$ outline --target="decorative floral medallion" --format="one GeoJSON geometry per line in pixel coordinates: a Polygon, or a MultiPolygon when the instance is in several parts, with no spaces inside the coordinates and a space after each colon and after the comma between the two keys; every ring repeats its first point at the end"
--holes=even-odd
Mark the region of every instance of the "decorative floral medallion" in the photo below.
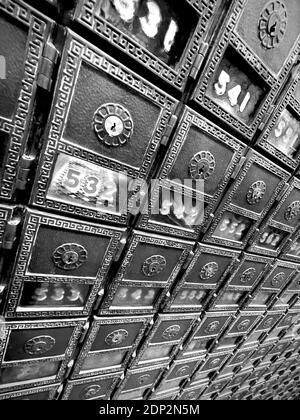
{"type": "Polygon", "coordinates": [[[142,386],[150,382],[151,378],[152,377],[148,374],[147,374],[140,376],[138,379],[138,383],[142,386]]]}
{"type": "Polygon", "coordinates": [[[51,350],[55,345],[56,341],[53,337],[49,336],[38,336],[28,340],[25,344],[24,349],[25,353],[26,353],[32,356],[41,356],[45,354],[51,350]]]}
{"type": "Polygon", "coordinates": [[[208,334],[210,334],[214,333],[218,330],[220,326],[220,322],[219,321],[215,321],[208,325],[209,326],[205,329],[205,333],[208,334]]]}
{"type": "Polygon", "coordinates": [[[219,267],[217,263],[213,262],[206,264],[201,270],[199,275],[201,280],[206,281],[212,278],[217,274],[219,267]]]}
{"type": "Polygon", "coordinates": [[[272,49],[278,47],[285,35],[287,29],[288,19],[288,14],[286,6],[282,1],[270,1],[266,6],[262,12],[260,17],[259,24],[259,36],[263,46],[267,49],[272,49]]]}
{"type": "Polygon", "coordinates": [[[83,389],[80,394],[80,398],[86,400],[86,399],[90,399],[98,395],[101,390],[101,386],[99,385],[92,385],[83,389]]]}
{"type": "Polygon", "coordinates": [[[107,344],[110,346],[118,346],[122,344],[127,338],[129,335],[128,331],[126,330],[121,329],[119,330],[114,331],[108,335],[107,336],[105,339],[106,344],[107,344]]]}
{"type": "Polygon", "coordinates": [[[251,186],[247,194],[247,201],[250,205],[254,205],[259,203],[264,196],[266,192],[266,185],[264,181],[258,181],[251,185],[251,186]]]}
{"type": "Polygon", "coordinates": [[[276,287],[281,286],[281,285],[285,279],[285,273],[280,273],[278,274],[273,278],[271,282],[272,286],[276,287]]]}
{"type": "Polygon", "coordinates": [[[243,273],[240,279],[240,282],[244,284],[247,284],[251,282],[256,274],[256,270],[254,268],[250,268],[243,272],[243,273]]]}
{"type": "Polygon", "coordinates": [[[156,276],[162,273],[165,269],[167,265],[167,263],[166,259],[162,256],[158,255],[154,255],[146,259],[146,260],[143,265],[142,270],[143,272],[146,276],[151,277],[156,276]]]}
{"type": "Polygon", "coordinates": [[[287,221],[291,221],[295,219],[299,216],[300,212],[300,202],[298,201],[294,202],[287,208],[287,209],[284,216],[287,221]]]}
{"type": "Polygon", "coordinates": [[[248,330],[246,329],[250,326],[251,322],[248,318],[247,320],[242,321],[238,326],[237,328],[239,331],[243,331],[248,330]]]}
{"type": "Polygon", "coordinates": [[[122,105],[110,103],[102,105],[96,112],[93,121],[94,129],[99,140],[104,144],[109,147],[117,147],[124,146],[130,139],[132,135],[134,127],[133,121],[129,112],[122,105]]]}
{"type": "Polygon", "coordinates": [[[171,340],[176,338],[180,332],[181,328],[179,325],[174,325],[169,327],[163,332],[162,337],[166,340],[171,340]]]}
{"type": "Polygon", "coordinates": [[[205,180],[209,178],[214,172],[216,164],[216,162],[214,156],[209,152],[205,152],[203,151],[198,153],[191,159],[189,167],[190,175],[192,179],[199,180],[205,180]]]}
{"type": "Polygon", "coordinates": [[[188,374],[190,369],[191,368],[187,365],[185,366],[181,366],[183,367],[179,368],[177,372],[178,376],[183,376],[188,374]]]}
{"type": "Polygon", "coordinates": [[[55,265],[59,268],[63,270],[73,270],[77,269],[83,265],[86,261],[88,257],[87,250],[83,246],[76,244],[71,243],[67,243],[62,245],[55,250],[53,254],[53,261],[55,265]]]}
{"type": "Polygon", "coordinates": [[[221,359],[219,358],[215,358],[217,359],[214,359],[209,362],[209,366],[214,368],[215,367],[219,365],[221,361],[221,359]]]}
{"type": "Polygon", "coordinates": [[[187,394],[187,400],[196,400],[197,396],[196,392],[194,391],[193,391],[187,394]]]}
{"type": "Polygon", "coordinates": [[[264,328],[271,328],[274,322],[274,318],[270,318],[264,322],[263,327],[264,328]]]}
{"type": "Polygon", "coordinates": [[[245,360],[246,356],[246,355],[247,354],[243,353],[241,354],[236,357],[236,361],[239,363],[243,362],[245,360]]]}

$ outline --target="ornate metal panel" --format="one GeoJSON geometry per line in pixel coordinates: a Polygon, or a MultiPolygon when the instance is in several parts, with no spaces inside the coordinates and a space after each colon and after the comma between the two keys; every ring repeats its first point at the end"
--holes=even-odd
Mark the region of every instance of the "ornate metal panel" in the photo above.
{"type": "Polygon", "coordinates": [[[198,244],[195,255],[182,278],[176,285],[168,302],[164,310],[168,312],[194,312],[196,308],[201,312],[213,294],[222,283],[233,268],[239,256],[238,252],[231,250],[219,248],[198,244]]]}
{"type": "Polygon", "coordinates": [[[164,363],[169,361],[173,358],[179,347],[187,337],[198,317],[198,314],[193,314],[159,315],[150,332],[148,333],[147,338],[140,348],[136,357],[132,362],[132,367],[137,366],[144,366],[164,363]]]}
{"type": "Polygon", "coordinates": [[[253,290],[269,269],[273,261],[272,259],[255,255],[245,254],[239,259],[239,264],[238,266],[225,286],[218,295],[209,311],[216,310],[228,311],[227,310],[235,311],[243,307],[243,305],[249,297],[249,293],[253,290]]]}
{"type": "Polygon", "coordinates": [[[0,392],[16,391],[20,389],[38,387],[57,383],[63,379],[70,361],[83,329],[86,319],[74,319],[58,321],[25,321],[5,322],[1,324],[1,338],[0,355],[1,367],[0,392]]]}
{"type": "Polygon", "coordinates": [[[187,80],[197,56],[201,51],[202,43],[208,40],[211,34],[211,26],[218,17],[218,9],[222,2],[218,0],[203,1],[185,0],[179,4],[166,0],[157,0],[152,2],[130,1],[123,3],[117,3],[111,0],[78,0],[74,20],[90,30],[95,34],[124,52],[141,65],[145,67],[171,85],[181,90],[185,87],[187,80]]]}
{"type": "Polygon", "coordinates": [[[11,284],[9,290],[5,312],[7,318],[16,317],[20,318],[80,315],[87,315],[90,311],[100,288],[104,284],[107,274],[117,250],[123,231],[112,227],[107,228],[103,226],[28,210],[26,214],[20,246],[11,284]]]}
{"type": "Polygon", "coordinates": [[[210,54],[194,95],[194,100],[199,104],[249,140],[251,140],[287,78],[296,60],[300,49],[298,21],[300,17],[300,13],[297,0],[290,1],[287,5],[285,1],[255,0],[235,0],[232,5],[227,18],[215,41],[215,45],[210,54]]]}
{"type": "Polygon", "coordinates": [[[134,201],[134,197],[140,187],[138,182],[147,178],[170,119],[177,106],[177,101],[166,94],[72,32],[68,31],[48,125],[46,129],[46,140],[37,172],[31,203],[37,206],[79,216],[93,218],[126,224],[128,217],[128,203],[134,201]]]}
{"type": "Polygon", "coordinates": [[[199,325],[195,325],[193,334],[192,334],[184,345],[182,350],[178,356],[182,358],[195,357],[196,355],[200,356],[207,353],[213,345],[217,339],[227,327],[232,319],[234,313],[229,314],[219,313],[206,313],[199,323],[199,325]]]}
{"type": "Polygon", "coordinates": [[[156,311],[162,302],[188,256],[193,249],[194,243],[171,238],[134,231],[133,237],[128,245],[128,249],[120,268],[115,278],[108,290],[100,311],[101,314],[113,314],[152,313],[156,311]]]}
{"type": "Polygon", "coordinates": [[[283,93],[279,102],[279,103],[257,142],[258,146],[285,164],[290,168],[295,170],[299,166],[300,160],[300,98],[298,93],[300,86],[300,71],[294,75],[289,83],[285,93],[283,93]]]}
{"type": "Polygon", "coordinates": [[[198,385],[190,386],[190,384],[185,388],[177,400],[190,401],[198,400],[200,396],[208,385],[208,381],[204,381],[206,382],[198,385]]]}
{"type": "Polygon", "coordinates": [[[295,278],[283,291],[278,297],[278,300],[273,304],[273,308],[275,309],[286,310],[290,308],[292,308],[299,305],[300,290],[300,286],[299,279],[300,277],[298,273],[295,278]]]}
{"type": "Polygon", "coordinates": [[[239,173],[235,182],[226,195],[216,214],[213,222],[206,234],[204,240],[205,242],[241,249],[245,247],[248,241],[254,233],[259,224],[267,214],[279,193],[285,185],[285,181],[289,178],[289,174],[277,166],[254,151],[250,151],[244,164],[239,173]]]}
{"type": "Polygon", "coordinates": [[[18,391],[2,394],[0,394],[0,400],[22,400],[20,401],[29,400],[44,400],[42,401],[49,400],[54,400],[56,396],[60,384],[56,384],[52,385],[41,387],[18,391]]]}
{"type": "Polygon", "coordinates": [[[264,280],[260,283],[258,287],[252,295],[253,299],[247,302],[247,308],[251,310],[266,310],[273,303],[277,296],[280,292],[284,288],[297,272],[297,264],[277,260],[277,261],[269,273],[264,280]]]}
{"type": "Polygon", "coordinates": [[[207,222],[221,198],[242,155],[245,151],[245,146],[240,142],[191,109],[186,107],[179,124],[173,140],[163,162],[158,176],[159,180],[153,185],[151,199],[141,217],[139,224],[141,228],[158,232],[167,232],[173,235],[191,238],[197,238],[201,230],[207,222]],[[152,208],[159,208],[159,214],[153,214],[152,208]],[[169,192],[174,190],[173,195],[169,192]]]}
{"type": "Polygon", "coordinates": [[[198,380],[205,379],[210,374],[213,372],[218,372],[225,363],[229,358],[232,354],[227,352],[223,352],[221,353],[215,354],[213,353],[208,355],[206,359],[199,367],[195,374],[194,379],[194,380],[198,380]]]}
{"type": "MultiPolygon", "coordinates": [[[[53,24],[49,19],[35,11],[22,1],[12,0],[3,0],[0,5],[1,49],[1,73],[0,84],[1,90],[0,113],[0,179],[1,183],[0,190],[0,198],[12,201],[15,189],[19,187],[17,180],[18,171],[21,157],[25,150],[32,122],[32,113],[35,102],[37,90],[37,83],[41,67],[44,48],[49,37],[53,24]]],[[[27,159],[34,159],[34,156],[28,156],[27,159]]]]}
{"type": "Polygon", "coordinates": [[[278,203],[276,206],[262,224],[259,229],[256,236],[251,240],[250,251],[265,255],[278,256],[281,251],[288,241],[293,235],[299,224],[300,218],[300,181],[295,178],[287,185],[284,195],[278,198],[278,203]]]}
{"type": "Polygon", "coordinates": [[[82,349],[77,359],[72,375],[72,379],[92,377],[103,374],[116,372],[126,368],[131,357],[142,339],[151,320],[151,316],[142,316],[138,317],[114,318],[99,318],[95,317],[94,321],[91,326],[82,349]]]}
{"type": "Polygon", "coordinates": [[[136,369],[128,369],[126,376],[118,387],[114,395],[114,400],[123,399],[124,395],[127,400],[126,395],[131,395],[131,392],[139,392],[138,396],[143,397],[149,389],[153,389],[164,373],[168,365],[164,364],[159,366],[136,369]]]}
{"type": "Polygon", "coordinates": [[[69,380],[67,383],[61,398],[63,400],[79,400],[83,401],[92,400],[108,400],[111,396],[123,373],[124,372],[118,372],[112,374],[97,376],[99,377],[74,380],[69,380]]]}

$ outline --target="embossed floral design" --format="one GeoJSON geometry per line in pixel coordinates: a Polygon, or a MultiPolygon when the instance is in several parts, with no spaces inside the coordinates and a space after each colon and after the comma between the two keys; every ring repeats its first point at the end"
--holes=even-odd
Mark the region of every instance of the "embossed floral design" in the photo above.
{"type": "Polygon", "coordinates": [[[26,353],[32,356],[41,356],[45,354],[51,350],[55,345],[56,341],[53,337],[49,336],[38,336],[28,340],[25,344],[24,349],[25,353],[26,353]]]}
{"type": "Polygon", "coordinates": [[[71,243],[67,243],[62,245],[56,249],[53,253],[53,261],[56,266],[61,269],[66,271],[78,269],[80,267],[85,263],[88,257],[88,253],[86,249],[82,246],[78,244],[71,243]]]}
{"type": "Polygon", "coordinates": [[[108,334],[106,338],[105,337],[105,342],[110,346],[118,346],[122,344],[127,338],[129,335],[128,331],[124,329],[120,329],[118,330],[111,332],[113,333],[108,334]]]}
{"type": "Polygon", "coordinates": [[[247,194],[247,201],[250,205],[254,205],[259,203],[264,196],[266,192],[266,185],[264,181],[258,181],[251,185],[247,194]]]}
{"type": "Polygon", "coordinates": [[[142,267],[142,271],[146,276],[151,277],[156,276],[162,273],[165,269],[167,265],[167,261],[166,260],[163,256],[157,255],[155,255],[148,258],[147,258],[142,267]]]}
{"type": "Polygon", "coordinates": [[[203,151],[198,153],[191,159],[189,167],[190,174],[192,178],[192,179],[205,180],[209,178],[214,172],[215,170],[216,162],[214,156],[209,152],[208,152],[203,151]]]}
{"type": "Polygon", "coordinates": [[[280,44],[284,37],[287,29],[288,19],[288,14],[286,6],[283,1],[270,1],[263,10],[260,17],[259,24],[259,36],[263,46],[267,49],[272,49],[276,47],[280,44]]]}

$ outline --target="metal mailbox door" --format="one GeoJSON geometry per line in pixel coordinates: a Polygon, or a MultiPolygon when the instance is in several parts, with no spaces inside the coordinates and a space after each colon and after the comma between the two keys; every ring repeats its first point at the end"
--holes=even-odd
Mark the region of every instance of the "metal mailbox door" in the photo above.
{"type": "Polygon", "coordinates": [[[124,231],[120,229],[98,225],[34,211],[27,210],[19,249],[5,308],[5,317],[32,318],[88,315],[99,291],[101,286],[103,287],[113,259],[118,249],[118,245],[124,231]]]}
{"type": "Polygon", "coordinates": [[[283,249],[281,254],[280,257],[281,259],[298,263],[300,262],[300,230],[298,229],[297,229],[294,235],[289,239],[287,243],[283,249]]]}
{"type": "Polygon", "coordinates": [[[177,276],[193,247],[195,243],[134,231],[132,239],[130,241],[128,249],[120,268],[116,276],[106,294],[100,312],[102,314],[123,314],[154,313],[158,308],[162,302],[177,276]]]}
{"type": "Polygon", "coordinates": [[[167,0],[144,1],[136,0],[131,0],[124,2],[117,2],[113,0],[78,0],[74,16],[74,20],[128,55],[138,63],[158,76],[165,82],[178,89],[183,90],[195,61],[203,48],[203,43],[209,40],[213,23],[218,19],[219,11],[222,1],[218,0],[212,0],[208,3],[203,0],[184,0],[178,3],[167,0]]]}
{"type": "MultiPolygon", "coordinates": [[[[0,127],[0,198],[11,201],[14,197],[15,190],[25,188],[22,179],[18,178],[19,170],[26,161],[26,156],[23,160],[26,149],[26,145],[32,123],[32,113],[35,102],[44,49],[49,38],[53,24],[49,19],[35,11],[22,1],[10,0],[1,1],[0,10],[0,48],[0,127]]],[[[27,155],[28,163],[36,157],[27,155]]]]}
{"type": "Polygon", "coordinates": [[[151,316],[119,318],[114,317],[108,318],[99,318],[95,317],[76,362],[72,375],[72,379],[92,377],[102,374],[114,373],[126,368],[130,360],[132,355],[137,348],[152,318],[151,316]]]}
{"type": "Polygon", "coordinates": [[[254,233],[256,228],[266,215],[277,197],[283,188],[290,175],[272,162],[266,159],[254,151],[249,151],[245,162],[238,174],[235,182],[226,195],[215,216],[214,221],[204,237],[204,241],[210,243],[238,249],[243,249],[251,237],[254,233]]]}
{"type": "Polygon", "coordinates": [[[300,181],[295,178],[293,178],[277,199],[278,204],[264,221],[260,227],[258,232],[251,241],[249,248],[250,251],[260,254],[268,255],[277,257],[288,241],[293,235],[299,224],[300,218],[300,181]]]}
{"type": "Polygon", "coordinates": [[[90,378],[75,380],[69,380],[66,385],[61,398],[63,400],[85,401],[90,400],[108,400],[119,382],[123,372],[117,372],[117,373],[106,375],[102,375],[94,378],[90,378]]]}
{"type": "Polygon", "coordinates": [[[210,217],[223,194],[229,181],[245,150],[245,146],[240,142],[191,109],[186,107],[180,121],[173,140],[162,164],[162,168],[159,173],[158,178],[164,181],[164,192],[158,183],[153,187],[152,202],[148,203],[148,212],[144,211],[139,223],[141,228],[160,232],[165,230],[170,233],[189,238],[197,238],[201,230],[210,217]],[[168,194],[173,189],[179,193],[168,194]],[[152,210],[158,208],[159,212],[154,214],[152,210]]]}
{"type": "Polygon", "coordinates": [[[248,139],[252,139],[287,78],[296,60],[300,49],[299,26],[300,13],[298,1],[294,0],[287,2],[280,0],[235,0],[232,4],[227,17],[215,41],[215,46],[210,54],[194,95],[194,100],[203,107],[248,139]]]}
{"type": "Polygon", "coordinates": [[[137,181],[146,180],[170,119],[175,111],[178,103],[172,98],[72,32],[68,30],[57,81],[55,93],[46,133],[46,139],[38,168],[31,200],[31,204],[50,209],[79,216],[100,219],[121,224],[126,224],[128,217],[129,198],[133,199],[139,188],[137,181]]]}
{"type": "Polygon", "coordinates": [[[181,311],[192,312],[197,308],[200,312],[218,286],[219,287],[234,266],[239,255],[239,252],[199,244],[193,258],[185,273],[174,289],[171,297],[167,303],[164,311],[176,312],[181,311]]]}
{"type": "Polygon", "coordinates": [[[300,98],[297,94],[299,95],[300,81],[300,70],[292,79],[287,87],[274,111],[274,112],[256,143],[259,147],[287,166],[292,170],[296,170],[299,165],[300,161],[300,98]]]}
{"type": "Polygon", "coordinates": [[[4,394],[0,394],[0,400],[16,400],[23,401],[27,400],[42,401],[54,400],[57,394],[60,384],[57,384],[48,386],[29,389],[22,391],[17,391],[4,394]]]}
{"type": "Polygon", "coordinates": [[[0,350],[0,362],[1,366],[0,385],[0,391],[4,392],[9,390],[14,391],[20,389],[53,384],[63,380],[65,374],[69,363],[82,333],[86,319],[71,319],[73,320],[51,321],[37,321],[27,322],[23,321],[13,322],[6,322],[1,326],[2,340],[0,350]]]}

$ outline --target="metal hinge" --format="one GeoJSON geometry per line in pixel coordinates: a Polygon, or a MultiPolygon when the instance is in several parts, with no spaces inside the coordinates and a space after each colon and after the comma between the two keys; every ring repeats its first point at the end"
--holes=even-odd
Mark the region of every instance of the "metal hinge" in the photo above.
{"type": "Polygon", "coordinates": [[[13,247],[16,237],[17,229],[20,224],[21,220],[21,217],[13,217],[12,219],[7,222],[5,230],[3,237],[3,240],[2,249],[7,250],[11,250],[13,247]]]}
{"type": "Polygon", "coordinates": [[[189,254],[189,255],[183,266],[183,270],[186,270],[189,266],[191,262],[195,255],[195,254],[192,250],[189,254]]]}
{"type": "Polygon", "coordinates": [[[64,387],[62,383],[57,390],[56,395],[55,399],[56,398],[57,401],[59,399],[64,389],[64,387]]]}
{"type": "Polygon", "coordinates": [[[82,344],[83,343],[85,339],[87,334],[90,327],[90,323],[88,320],[84,326],[83,326],[82,330],[82,334],[79,341],[79,344],[82,344]]]}
{"type": "Polygon", "coordinates": [[[96,311],[98,311],[103,299],[105,293],[105,289],[101,289],[98,293],[97,296],[97,300],[94,307],[96,311]]]}
{"type": "Polygon", "coordinates": [[[235,180],[239,174],[242,169],[242,167],[243,167],[246,160],[246,157],[241,157],[241,158],[232,175],[231,176],[232,179],[235,180]]]}
{"type": "Polygon", "coordinates": [[[168,141],[176,124],[178,120],[178,118],[175,114],[170,117],[169,123],[168,123],[161,141],[161,145],[163,146],[167,146],[168,141]]]}
{"type": "Polygon", "coordinates": [[[121,257],[123,251],[127,243],[129,234],[130,233],[126,232],[122,235],[122,237],[119,242],[119,246],[114,259],[115,262],[119,261],[119,260],[121,257]]]}
{"type": "Polygon", "coordinates": [[[192,80],[196,80],[201,67],[204,59],[207,53],[209,46],[209,44],[205,42],[203,42],[200,47],[200,50],[191,69],[190,75],[189,76],[192,80]]]}
{"type": "Polygon", "coordinates": [[[47,91],[50,91],[52,86],[53,80],[52,78],[53,74],[54,68],[58,60],[59,52],[53,43],[48,39],[45,46],[43,51],[41,65],[40,70],[37,81],[37,85],[41,88],[47,91]]]}
{"type": "Polygon", "coordinates": [[[35,156],[30,156],[24,155],[20,158],[19,162],[18,173],[17,171],[16,188],[17,190],[24,191],[26,188],[29,176],[29,171],[30,173],[31,166],[35,160],[35,156]]]}
{"type": "Polygon", "coordinates": [[[275,105],[271,105],[269,109],[264,115],[260,124],[258,128],[259,131],[263,131],[264,128],[267,123],[268,122],[276,107],[275,105]]]}

